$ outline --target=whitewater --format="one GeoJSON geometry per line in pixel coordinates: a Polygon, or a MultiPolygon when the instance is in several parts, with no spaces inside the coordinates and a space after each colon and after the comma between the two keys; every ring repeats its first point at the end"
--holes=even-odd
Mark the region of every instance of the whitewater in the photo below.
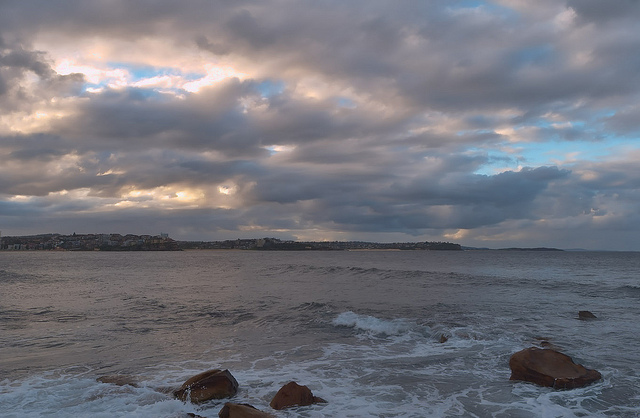
{"type": "Polygon", "coordinates": [[[216,418],[225,400],[196,405],[175,400],[167,393],[195,374],[214,368],[228,369],[241,385],[234,402],[249,404],[280,417],[640,417],[640,253],[605,252],[466,251],[312,252],[203,251],[173,252],[0,252],[0,417],[185,417],[187,413],[216,418]],[[522,349],[540,345],[544,340],[583,365],[601,371],[603,379],[585,388],[560,391],[510,380],[509,356],[522,349]],[[269,402],[279,388],[293,379],[329,402],[277,412],[270,409],[269,402]],[[137,387],[99,383],[97,377],[116,374],[129,376],[139,382],[137,387]],[[588,321],[578,320],[579,310],[590,310],[598,319],[588,321]]]}

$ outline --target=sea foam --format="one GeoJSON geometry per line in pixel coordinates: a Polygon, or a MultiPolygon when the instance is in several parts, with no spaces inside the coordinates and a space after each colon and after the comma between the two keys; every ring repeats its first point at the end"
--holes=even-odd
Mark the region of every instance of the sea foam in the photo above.
{"type": "Polygon", "coordinates": [[[390,320],[377,318],[372,316],[357,314],[351,311],[347,311],[338,315],[332,323],[337,326],[343,326],[348,327],[378,335],[398,335],[406,332],[412,329],[416,325],[405,319],[394,319],[390,320]]]}

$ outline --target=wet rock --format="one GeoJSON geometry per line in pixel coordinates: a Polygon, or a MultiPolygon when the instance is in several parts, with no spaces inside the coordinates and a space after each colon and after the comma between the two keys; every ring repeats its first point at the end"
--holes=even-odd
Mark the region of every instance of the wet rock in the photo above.
{"type": "Polygon", "coordinates": [[[540,346],[544,348],[553,350],[557,351],[561,350],[558,347],[549,341],[543,340],[544,341],[540,341],[540,346]]]}
{"type": "Polygon", "coordinates": [[[238,390],[238,383],[231,373],[227,370],[214,369],[199,374],[188,379],[178,390],[174,392],[174,396],[183,401],[189,401],[193,403],[201,403],[213,399],[221,399],[234,396],[238,390]]]}
{"type": "Polygon", "coordinates": [[[219,418],[273,418],[274,416],[268,413],[261,411],[249,404],[244,404],[226,403],[223,407],[218,414],[219,418]]]}
{"type": "Polygon", "coordinates": [[[442,333],[439,339],[439,342],[442,343],[444,343],[448,341],[448,337],[443,334],[442,333]]]}
{"type": "Polygon", "coordinates": [[[574,363],[571,357],[554,350],[532,347],[513,354],[510,359],[509,364],[512,372],[510,380],[519,380],[531,382],[543,386],[558,389],[570,389],[582,387],[601,379],[601,374],[595,370],[587,369],[581,365],[574,363]]]}
{"type": "Polygon", "coordinates": [[[270,404],[273,409],[279,410],[294,406],[305,406],[317,403],[327,403],[324,399],[314,396],[309,388],[298,384],[292,381],[283,386],[275,395],[270,404]]]}
{"type": "Polygon", "coordinates": [[[124,386],[128,385],[134,387],[138,387],[138,384],[132,376],[126,375],[105,375],[99,377],[96,379],[98,382],[117,385],[118,386],[124,386]]]}
{"type": "Polygon", "coordinates": [[[536,341],[537,339],[537,344],[541,347],[554,350],[556,351],[560,351],[560,349],[547,338],[543,337],[535,337],[536,341]]]}
{"type": "Polygon", "coordinates": [[[582,320],[597,319],[597,318],[594,314],[589,311],[579,311],[578,314],[578,318],[582,320]]]}

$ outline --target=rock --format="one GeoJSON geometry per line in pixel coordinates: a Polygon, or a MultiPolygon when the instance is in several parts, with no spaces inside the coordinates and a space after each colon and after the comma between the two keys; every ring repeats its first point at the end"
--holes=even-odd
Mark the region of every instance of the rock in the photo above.
{"type": "Polygon", "coordinates": [[[444,343],[448,341],[448,337],[447,337],[443,334],[442,333],[439,339],[439,342],[442,343],[444,343]]]}
{"type": "Polygon", "coordinates": [[[598,319],[597,318],[594,314],[589,311],[579,311],[578,314],[578,318],[582,320],[594,319],[598,319]]]}
{"type": "Polygon", "coordinates": [[[581,365],[574,363],[571,357],[554,350],[532,347],[513,354],[510,359],[509,364],[512,372],[510,380],[520,380],[535,383],[542,386],[551,387],[557,389],[571,389],[586,386],[600,379],[601,375],[598,371],[585,368],[581,365]]]}
{"type": "Polygon", "coordinates": [[[327,403],[324,399],[314,396],[311,391],[307,386],[302,386],[292,381],[283,386],[275,395],[270,404],[273,409],[279,410],[294,406],[305,406],[317,403],[327,403]]]}
{"type": "Polygon", "coordinates": [[[134,387],[138,387],[137,383],[133,377],[128,375],[104,375],[96,379],[98,382],[117,385],[118,386],[124,386],[128,385],[134,387]]]}
{"type": "Polygon", "coordinates": [[[238,383],[228,370],[213,369],[199,374],[187,380],[178,390],[174,392],[174,396],[183,401],[189,400],[193,403],[198,403],[205,402],[212,399],[220,399],[234,396],[238,390],[238,383]]]}
{"type": "Polygon", "coordinates": [[[268,413],[259,410],[249,404],[244,404],[226,403],[223,407],[218,414],[219,418],[273,418],[274,416],[268,413]]]}
{"type": "Polygon", "coordinates": [[[536,343],[541,347],[554,350],[556,351],[560,351],[560,349],[547,338],[543,337],[534,337],[537,341],[533,343],[536,343]]]}
{"type": "Polygon", "coordinates": [[[540,341],[540,346],[544,348],[553,350],[557,351],[561,350],[559,348],[549,341],[543,340],[544,341],[540,341]]]}

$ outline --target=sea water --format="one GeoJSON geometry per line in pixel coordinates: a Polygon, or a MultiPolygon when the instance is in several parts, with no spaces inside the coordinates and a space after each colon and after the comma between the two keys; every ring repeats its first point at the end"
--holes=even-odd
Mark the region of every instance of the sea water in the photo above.
{"type": "Polygon", "coordinates": [[[194,374],[213,368],[229,369],[241,385],[234,402],[244,402],[282,417],[640,417],[640,253],[499,251],[293,252],[223,251],[149,252],[6,252],[0,252],[0,417],[185,417],[187,413],[216,418],[224,400],[195,405],[173,399],[168,393],[194,374]],[[510,380],[509,357],[521,349],[540,345],[545,340],[580,363],[603,373],[600,381],[584,388],[561,391],[510,380]],[[329,402],[281,411],[270,410],[269,402],[280,387],[293,379],[329,402]],[[139,386],[118,386],[96,381],[99,376],[117,374],[130,375],[139,386]],[[578,320],[579,310],[590,310],[598,319],[586,321],[578,320]]]}

